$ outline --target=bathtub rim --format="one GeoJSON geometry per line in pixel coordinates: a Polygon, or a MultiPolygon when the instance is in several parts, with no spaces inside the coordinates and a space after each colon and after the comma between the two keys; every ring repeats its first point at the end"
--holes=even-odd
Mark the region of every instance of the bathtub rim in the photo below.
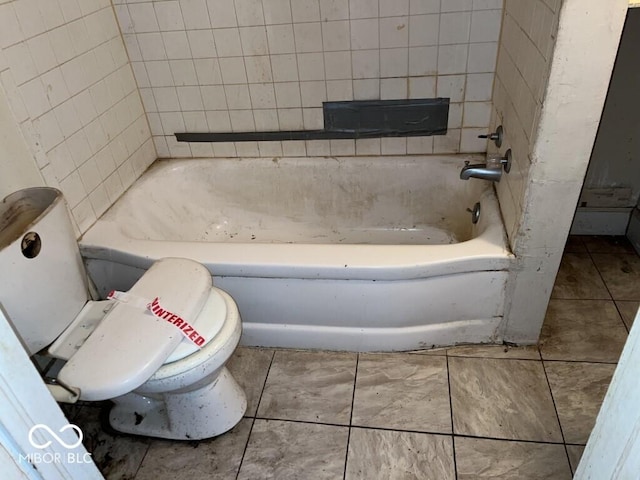
{"type": "Polygon", "coordinates": [[[477,271],[508,270],[515,256],[509,251],[496,196],[491,189],[482,194],[483,215],[476,227],[476,237],[460,243],[444,245],[305,244],[214,243],[198,242],[146,240],[127,238],[113,222],[98,220],[80,240],[81,251],[84,258],[107,260],[146,269],[157,259],[170,256],[187,256],[208,266],[215,276],[230,276],[275,278],[381,280],[414,279],[477,271]]]}
{"type": "MultiPolygon", "coordinates": [[[[170,256],[186,256],[206,265],[215,276],[230,276],[270,278],[385,280],[415,279],[479,271],[498,271],[511,269],[515,256],[511,253],[495,189],[490,183],[477,199],[481,204],[482,210],[479,222],[472,226],[472,239],[452,244],[392,245],[384,244],[249,243],[149,240],[129,237],[108,214],[121,201],[122,197],[96,221],[79,240],[82,255],[86,258],[111,261],[146,269],[157,259],[170,256]]],[[[162,168],[170,168],[175,159],[163,159],[154,163],[130,189],[136,188],[137,183],[162,168]]],[[[473,154],[437,156],[445,158],[468,159],[479,155],[473,154]]],[[[353,157],[359,160],[381,159],[377,157],[353,157]]],[[[305,160],[316,160],[321,157],[300,157],[305,160]]],[[[282,160],[300,160],[293,157],[282,160]]],[[[461,210],[468,205],[460,205],[461,210]]]]}

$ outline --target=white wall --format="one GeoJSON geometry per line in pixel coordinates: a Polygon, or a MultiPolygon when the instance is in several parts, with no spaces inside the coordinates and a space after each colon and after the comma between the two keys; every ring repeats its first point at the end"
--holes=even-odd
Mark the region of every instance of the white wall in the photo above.
{"type": "Polygon", "coordinates": [[[160,157],[225,156],[328,155],[476,152],[485,151],[487,142],[477,139],[477,134],[486,133],[491,111],[491,95],[503,0],[117,0],[116,10],[147,113],[158,152],[160,157]],[[176,143],[172,133],[322,129],[322,101],[417,98],[439,96],[452,98],[448,136],[331,141],[192,144],[176,143]]]}
{"type": "MultiPolygon", "coordinates": [[[[144,111],[111,4],[109,0],[2,0],[0,4],[0,83],[8,101],[14,121],[13,131],[20,131],[41,176],[47,185],[61,188],[70,206],[78,235],[84,232],[146,168],[156,157],[144,111]]],[[[36,181],[31,165],[17,157],[3,160],[3,164],[10,165],[10,179],[3,184],[7,188],[36,181]]]]}

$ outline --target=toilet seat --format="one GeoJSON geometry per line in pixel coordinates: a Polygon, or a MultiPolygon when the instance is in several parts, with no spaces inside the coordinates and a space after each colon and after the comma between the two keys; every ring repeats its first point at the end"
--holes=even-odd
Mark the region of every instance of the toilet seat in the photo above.
{"type": "Polygon", "coordinates": [[[228,310],[225,300],[216,288],[212,288],[209,293],[208,297],[204,304],[200,313],[192,323],[195,328],[205,338],[205,342],[200,348],[192,342],[184,338],[164,361],[163,365],[177,361],[195,353],[210,343],[222,329],[227,318],[228,310]]]}
{"type": "Polygon", "coordinates": [[[199,350],[179,360],[164,364],[143,384],[134,391],[143,395],[160,393],[170,391],[180,390],[192,385],[202,378],[210,376],[220,369],[232,355],[239,342],[242,331],[242,326],[239,313],[236,304],[230,295],[224,291],[213,287],[212,294],[222,299],[226,305],[226,316],[220,331],[199,350]]]}
{"type": "MultiPolygon", "coordinates": [[[[135,390],[154,374],[164,364],[173,362],[191,354],[199,348],[186,339],[178,328],[165,320],[155,317],[143,305],[116,302],[82,344],[73,346],[76,351],[67,357],[68,361],[59,373],[58,379],[65,384],[80,389],[80,399],[92,401],[110,399],[135,390]]],[[[128,292],[131,297],[151,300],[157,296],[168,311],[177,312],[197,329],[209,343],[224,325],[226,314],[224,303],[212,289],[211,276],[207,269],[198,263],[187,259],[166,258],[156,262],[128,292]]],[[[66,337],[73,336],[73,331],[83,327],[74,322],[49,349],[54,356],[64,346],[69,347],[66,337]]]]}

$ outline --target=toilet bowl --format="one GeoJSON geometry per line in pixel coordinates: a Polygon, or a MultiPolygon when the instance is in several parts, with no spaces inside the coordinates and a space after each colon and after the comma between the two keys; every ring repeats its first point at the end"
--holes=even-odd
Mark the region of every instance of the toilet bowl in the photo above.
{"type": "Polygon", "coordinates": [[[229,295],[213,286],[210,273],[199,263],[183,258],[166,258],[157,261],[128,292],[120,292],[111,299],[99,301],[90,300],[85,272],[61,192],[52,188],[40,187],[19,191],[6,197],[0,205],[0,267],[4,271],[0,281],[0,298],[28,353],[42,352],[65,361],[50,389],[58,401],[89,401],[110,400],[114,403],[109,416],[111,427],[122,432],[171,439],[204,439],[224,433],[240,421],[246,409],[245,394],[225,366],[240,340],[241,323],[236,304],[229,295]]]}
{"type": "Polygon", "coordinates": [[[211,437],[231,429],[243,416],[247,405],[244,393],[225,366],[239,342],[241,331],[240,318],[234,301],[226,292],[214,288],[214,292],[222,298],[227,308],[227,318],[220,332],[199,350],[181,359],[165,363],[144,383],[134,391],[113,399],[114,405],[109,414],[109,420],[112,427],[119,431],[148,436],[179,439],[198,439],[211,437]]]}

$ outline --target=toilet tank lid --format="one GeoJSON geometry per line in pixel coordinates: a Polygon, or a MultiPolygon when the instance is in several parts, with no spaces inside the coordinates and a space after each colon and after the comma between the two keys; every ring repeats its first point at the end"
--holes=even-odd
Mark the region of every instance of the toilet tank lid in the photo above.
{"type": "MultiPolygon", "coordinates": [[[[118,302],[107,314],[93,332],[59,372],[58,379],[66,384],[81,389],[80,398],[84,400],[95,401],[113,398],[132,391],[153,375],[184,338],[180,329],[166,321],[151,314],[142,303],[128,303],[118,302]]],[[[211,275],[205,267],[190,259],[166,258],[156,262],[128,292],[132,297],[152,301],[157,297],[165,309],[179,315],[187,321],[193,322],[203,308],[212,286],[211,275]]]]}

